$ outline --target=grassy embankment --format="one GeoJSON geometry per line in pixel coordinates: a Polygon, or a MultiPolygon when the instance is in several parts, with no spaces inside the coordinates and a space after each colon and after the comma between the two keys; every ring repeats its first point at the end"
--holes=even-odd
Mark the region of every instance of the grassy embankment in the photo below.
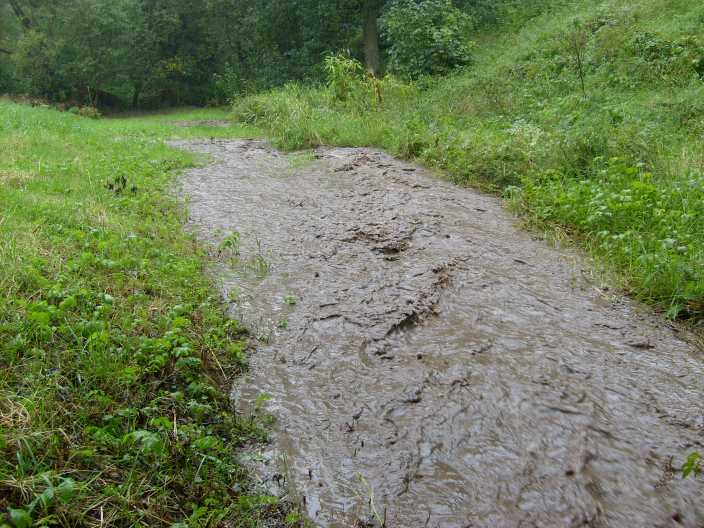
{"type": "Polygon", "coordinates": [[[139,118],[92,120],[65,113],[0,101],[0,456],[0,526],[164,526],[186,521],[189,526],[255,526],[260,518],[275,515],[279,507],[272,498],[246,495],[247,474],[237,462],[236,447],[263,434],[255,422],[234,416],[227,394],[232,377],[243,367],[246,333],[236,322],[226,319],[218,296],[203,272],[209,254],[181,229],[185,212],[169,191],[175,170],[193,165],[193,156],[166,147],[161,140],[173,136],[239,136],[244,128],[176,128],[172,121],[225,117],[223,111],[204,111],[139,118]]]}
{"type": "Polygon", "coordinates": [[[687,0],[608,0],[604,2],[555,2],[554,8],[541,16],[510,27],[500,27],[477,37],[474,66],[448,78],[406,84],[387,79],[381,82],[383,102],[379,103],[370,84],[360,79],[338,79],[337,92],[348,90],[347,100],[335,100],[329,87],[293,85],[235,102],[235,114],[240,120],[266,128],[278,146],[292,150],[322,144],[382,147],[399,156],[445,170],[454,181],[506,194],[514,208],[535,227],[569,235],[598,259],[605,270],[616,271],[620,288],[674,316],[701,322],[704,317],[704,59],[704,4],[687,0]]]}

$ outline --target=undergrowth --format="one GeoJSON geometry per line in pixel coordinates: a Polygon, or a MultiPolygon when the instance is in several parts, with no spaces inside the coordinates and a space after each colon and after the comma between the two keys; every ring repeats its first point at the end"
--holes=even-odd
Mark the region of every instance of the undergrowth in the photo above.
{"type": "MultiPolygon", "coordinates": [[[[236,322],[226,318],[218,296],[203,273],[208,254],[182,229],[183,210],[170,191],[174,170],[193,165],[193,156],[166,147],[161,140],[172,135],[203,135],[206,130],[174,128],[172,121],[198,118],[203,112],[138,119],[93,120],[44,108],[32,108],[0,100],[0,380],[0,526],[28,527],[33,526],[260,526],[264,519],[280,519],[281,507],[273,497],[250,494],[247,473],[239,463],[236,450],[246,442],[261,439],[264,433],[256,420],[235,415],[228,398],[229,382],[244,366],[247,332],[236,322]]],[[[239,135],[241,128],[208,129],[207,134],[239,135]]]]}
{"type": "Polygon", "coordinates": [[[390,77],[371,82],[349,68],[351,80],[334,79],[333,87],[295,84],[235,101],[234,112],[239,120],[265,128],[279,147],[287,149],[306,148],[325,143],[343,146],[374,146],[446,171],[452,181],[507,195],[513,207],[536,226],[563,229],[607,267],[620,271],[621,282],[630,293],[666,311],[670,316],[700,321],[704,318],[704,225],[703,220],[704,120],[704,5],[686,0],[615,0],[580,2],[555,0],[542,14],[477,37],[473,64],[465,70],[445,77],[426,78],[409,84],[390,77]],[[344,99],[336,95],[335,86],[352,87],[344,99]]]}

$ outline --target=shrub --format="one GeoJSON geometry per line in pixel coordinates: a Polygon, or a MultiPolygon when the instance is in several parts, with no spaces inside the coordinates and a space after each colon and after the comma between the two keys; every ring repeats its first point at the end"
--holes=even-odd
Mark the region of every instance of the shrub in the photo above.
{"type": "Polygon", "coordinates": [[[522,204],[527,205],[540,220],[570,227],[576,234],[587,239],[593,249],[607,260],[628,271],[627,279],[631,287],[640,297],[667,307],[672,317],[683,315],[700,317],[704,309],[704,252],[702,248],[702,234],[704,230],[704,181],[701,174],[692,173],[668,180],[658,178],[641,167],[631,166],[619,158],[606,159],[598,158],[594,160],[594,171],[588,178],[574,178],[554,170],[547,170],[538,176],[523,179],[522,204]]]}
{"type": "Polygon", "coordinates": [[[324,60],[324,68],[328,81],[328,85],[332,92],[333,99],[339,101],[347,101],[355,89],[359,87],[364,75],[364,68],[360,62],[344,53],[339,53],[326,56],[324,60]]]}
{"type": "Polygon", "coordinates": [[[685,84],[694,76],[704,79],[704,45],[694,36],[688,35],[672,41],[667,40],[655,34],[644,32],[636,32],[628,46],[628,51],[636,60],[637,64],[650,73],[647,80],[652,81],[659,79],[663,79],[675,84],[685,84]]]}

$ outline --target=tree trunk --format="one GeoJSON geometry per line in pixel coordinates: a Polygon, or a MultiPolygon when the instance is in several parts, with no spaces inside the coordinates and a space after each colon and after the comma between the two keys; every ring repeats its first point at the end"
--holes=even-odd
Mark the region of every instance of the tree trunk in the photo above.
{"type": "Polygon", "coordinates": [[[1,48],[0,49],[0,53],[8,54],[9,55],[13,54],[13,51],[7,49],[1,48]]]}
{"type": "Polygon", "coordinates": [[[378,21],[380,8],[378,0],[365,0],[364,17],[364,46],[365,64],[368,72],[376,77],[380,74],[381,66],[379,44],[379,40],[378,21]]]}
{"type": "Polygon", "coordinates": [[[132,103],[132,107],[134,108],[138,108],[142,87],[142,83],[140,82],[136,82],[133,89],[132,103]]]}

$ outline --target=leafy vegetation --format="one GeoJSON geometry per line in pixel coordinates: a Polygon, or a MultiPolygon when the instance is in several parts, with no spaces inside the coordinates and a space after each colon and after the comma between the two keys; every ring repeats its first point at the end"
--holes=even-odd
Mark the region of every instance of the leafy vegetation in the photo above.
{"type": "MultiPolygon", "coordinates": [[[[374,23],[380,14],[381,2],[369,0],[305,0],[296,2],[225,0],[198,2],[175,0],[12,0],[0,3],[0,92],[26,95],[72,106],[98,106],[109,109],[135,107],[158,107],[189,104],[221,103],[233,96],[281,84],[290,79],[319,78],[321,55],[327,51],[347,48],[362,56],[364,17],[360,15],[363,4],[369,4],[368,17],[374,23]]],[[[369,26],[369,42],[378,48],[378,28],[369,26]]]]}
{"type": "Polygon", "coordinates": [[[323,87],[294,84],[236,102],[235,113],[240,120],[266,128],[280,147],[292,149],[322,144],[380,146],[400,156],[446,170],[454,181],[506,194],[517,209],[539,226],[560,227],[609,265],[620,271],[623,286],[635,295],[662,308],[672,315],[701,319],[704,314],[704,175],[704,154],[700,137],[704,129],[704,81],[702,77],[704,6],[683,0],[632,1],[608,0],[604,2],[556,2],[541,5],[542,15],[505,17],[504,25],[478,35],[473,67],[443,78],[425,78],[406,84],[389,77],[378,82],[384,104],[374,104],[374,96],[363,83],[355,83],[357,95],[340,102],[323,87]]]}
{"type": "MultiPolygon", "coordinates": [[[[206,133],[200,128],[174,128],[174,122],[202,117],[219,117],[223,112],[194,112],[125,120],[92,120],[48,109],[0,102],[0,263],[0,509],[0,525],[19,528],[48,525],[178,526],[258,526],[259,520],[278,516],[280,507],[273,498],[248,494],[247,472],[238,462],[237,448],[264,435],[256,420],[236,416],[228,398],[229,382],[244,367],[247,333],[237,322],[226,318],[218,296],[203,273],[208,253],[182,231],[183,211],[168,190],[175,170],[194,164],[193,156],[166,147],[160,140],[173,135],[196,136],[206,133]]],[[[237,136],[243,132],[239,127],[206,130],[209,135],[237,136]]],[[[222,250],[237,252],[239,234],[228,238],[222,250]]]]}
{"type": "Polygon", "coordinates": [[[469,26],[472,19],[485,26],[540,12],[554,0],[538,0],[528,4],[520,0],[298,0],[294,2],[263,0],[211,0],[202,3],[179,0],[10,0],[0,3],[0,92],[39,98],[69,106],[97,106],[104,110],[159,107],[188,104],[219,104],[234,97],[277,86],[292,80],[322,81],[323,73],[320,63],[323,55],[348,49],[353,59],[364,60],[367,70],[377,75],[383,70],[386,55],[390,70],[412,76],[422,73],[444,73],[469,61],[469,26]]]}
{"type": "Polygon", "coordinates": [[[392,4],[383,18],[386,38],[390,44],[388,52],[389,57],[388,66],[391,73],[410,78],[417,78],[424,75],[446,74],[458,67],[465,66],[471,62],[471,57],[469,37],[473,24],[472,18],[465,12],[455,7],[450,0],[429,0],[419,3],[412,0],[404,0],[392,4]]]}

